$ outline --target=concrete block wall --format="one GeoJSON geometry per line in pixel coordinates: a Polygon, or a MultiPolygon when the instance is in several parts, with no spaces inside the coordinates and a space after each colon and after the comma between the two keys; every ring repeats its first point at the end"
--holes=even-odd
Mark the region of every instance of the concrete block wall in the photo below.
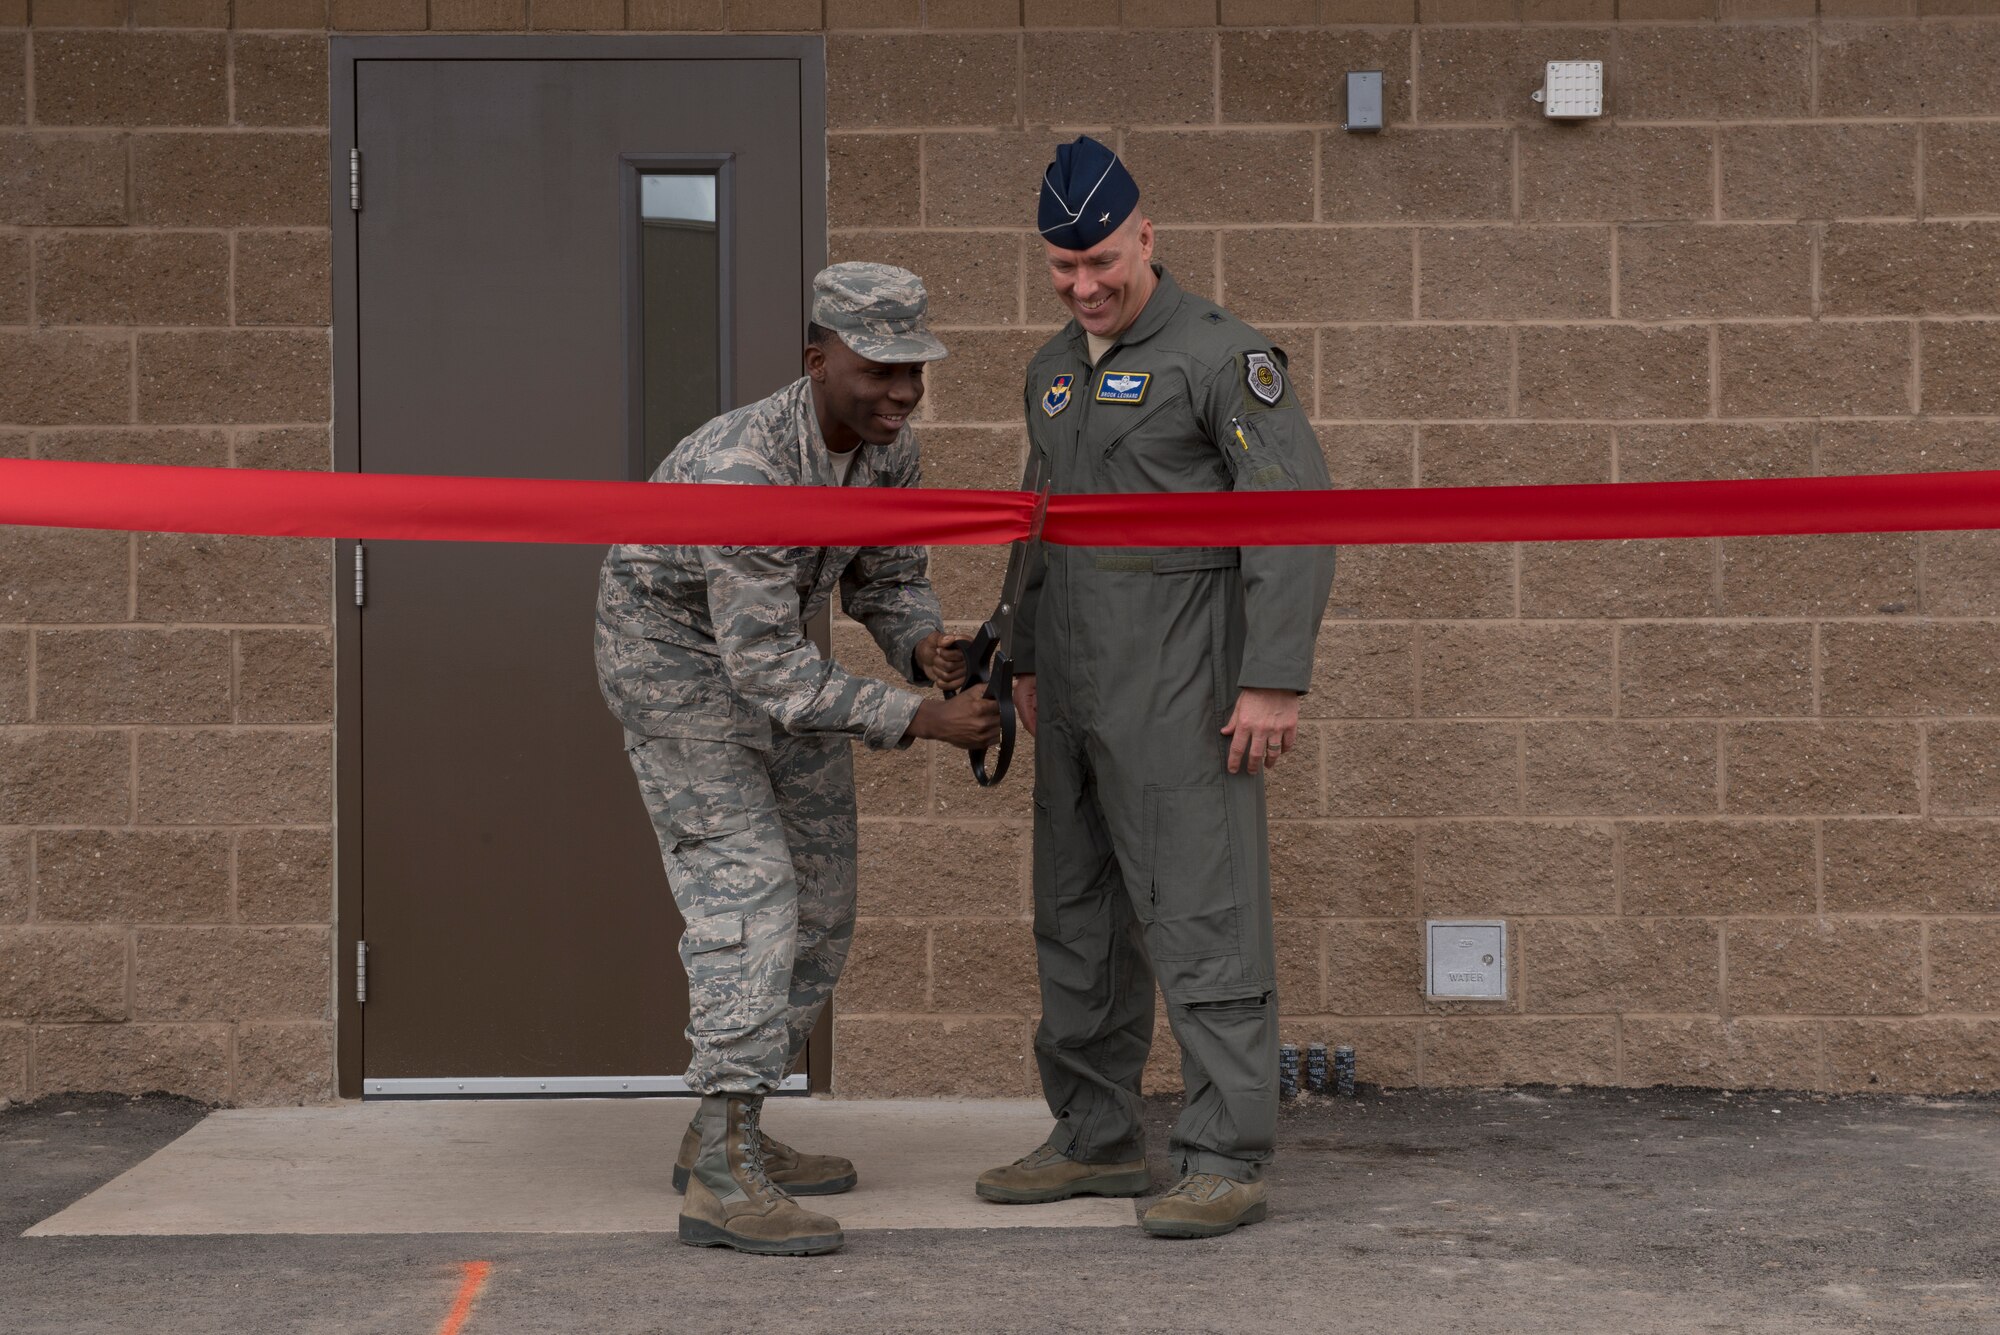
{"type": "MultiPolygon", "coordinates": [[[[331,0],[0,0],[0,455],[268,467],[328,466],[326,31],[827,31],[833,255],[907,263],[930,279],[954,358],[938,366],[921,428],[933,485],[1004,486],[1014,477],[1020,367],[1060,321],[1028,229],[1036,177],[1055,139],[1086,129],[1121,146],[1142,183],[1168,265],[1283,343],[1341,485],[1408,486],[1766,476],[2000,466],[2000,4],[1987,0],[336,0],[331,0]],[[1610,120],[1551,128],[1526,98],[1546,58],[1605,59],[1610,120]],[[1375,138],[1342,133],[1341,74],[1382,68],[1390,129],[1375,138]]],[[[1304,741],[1271,788],[1286,1031],[1359,1046],[1363,1078],[1401,1085],[1535,1081],[1958,1090],[2000,1082],[1999,539],[1984,533],[1687,542],[1360,549],[1344,552],[1304,741]],[[1424,917],[1507,916],[1515,993],[1505,1004],[1426,1003],[1420,980],[1424,917]]],[[[326,1098],[332,1054],[330,553],[321,543],[0,530],[0,1098],[63,1088],[167,1089],[247,1103],[326,1098]]],[[[954,754],[862,755],[863,920],[839,1021],[836,1084],[847,1094],[1030,1093],[1034,984],[1028,926],[1028,784],[979,793],[954,754]]],[[[995,599],[1003,554],[949,549],[935,560],[949,615],[975,621],[995,599]]],[[[854,627],[836,627],[845,658],[870,659],[854,627]]]]}

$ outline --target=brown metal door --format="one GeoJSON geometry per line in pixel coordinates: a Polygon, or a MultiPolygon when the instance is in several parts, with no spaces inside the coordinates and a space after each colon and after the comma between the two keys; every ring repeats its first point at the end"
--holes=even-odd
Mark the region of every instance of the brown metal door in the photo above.
{"type": "MultiPolygon", "coordinates": [[[[808,277],[824,250],[822,93],[816,46],[793,43],[793,58],[756,58],[785,43],[721,42],[705,49],[724,58],[659,58],[657,40],[449,39],[345,42],[336,47],[336,81],[351,72],[352,147],[359,148],[359,212],[351,212],[352,337],[343,342],[350,467],[392,473],[615,479],[645,475],[649,415],[657,454],[663,404],[702,417],[767,393],[796,375],[808,277]],[[708,237],[648,237],[639,209],[644,176],[658,171],[708,177],[716,220],[708,237]],[[691,381],[661,389],[679,370],[659,353],[669,334],[691,381]]],[[[343,770],[343,900],[367,945],[367,1002],[344,1009],[361,1023],[365,1093],[454,1092],[380,1081],[475,1079],[472,1090],[535,1092],[520,1082],[671,1076],[685,1070],[685,985],[675,949],[680,928],[617,728],[594,686],[591,630],[600,547],[372,542],[365,546],[366,605],[347,611],[343,770]]],[[[342,204],[350,187],[344,143],[335,143],[342,204]]]]}

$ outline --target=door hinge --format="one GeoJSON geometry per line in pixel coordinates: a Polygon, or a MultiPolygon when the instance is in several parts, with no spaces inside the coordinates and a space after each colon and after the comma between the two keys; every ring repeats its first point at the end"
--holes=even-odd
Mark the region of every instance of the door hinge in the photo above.
{"type": "Polygon", "coordinates": [[[361,151],[354,147],[350,152],[350,208],[354,211],[360,211],[362,207],[362,164],[361,151]]]}
{"type": "Polygon", "coordinates": [[[357,941],[356,946],[355,977],[355,999],[358,1004],[366,1004],[368,997],[368,944],[364,941],[357,941]]]}
{"type": "Polygon", "coordinates": [[[357,542],[354,548],[353,574],[354,578],[354,603],[356,607],[365,607],[365,549],[363,543],[357,542]]]}

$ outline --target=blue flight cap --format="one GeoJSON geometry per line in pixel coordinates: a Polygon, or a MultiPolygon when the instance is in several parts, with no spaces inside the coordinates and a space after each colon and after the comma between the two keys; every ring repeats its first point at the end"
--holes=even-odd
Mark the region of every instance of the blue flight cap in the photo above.
{"type": "Polygon", "coordinates": [[[1139,200],[1138,186],[1112,149],[1085,135],[1056,149],[1055,160],[1045,171],[1039,195],[1038,228],[1044,239],[1060,248],[1079,251],[1089,250],[1110,235],[1131,215],[1139,200]]]}

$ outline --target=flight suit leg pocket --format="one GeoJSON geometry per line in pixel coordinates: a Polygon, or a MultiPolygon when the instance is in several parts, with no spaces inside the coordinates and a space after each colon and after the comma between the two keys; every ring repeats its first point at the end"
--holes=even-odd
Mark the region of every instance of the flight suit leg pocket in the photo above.
{"type": "Polygon", "coordinates": [[[1050,942],[1071,943],[1084,936],[1108,909],[1108,890],[1102,878],[1108,855],[1108,841],[1096,813],[1085,806],[1061,812],[1039,795],[1034,802],[1033,857],[1033,929],[1036,936],[1050,942]]]}
{"type": "Polygon", "coordinates": [[[1232,982],[1240,971],[1244,862],[1232,836],[1223,789],[1218,783],[1182,787],[1148,786],[1145,791],[1146,839],[1150,860],[1152,924],[1148,942],[1156,960],[1213,960],[1212,967],[1193,971],[1211,985],[1232,982]]]}

